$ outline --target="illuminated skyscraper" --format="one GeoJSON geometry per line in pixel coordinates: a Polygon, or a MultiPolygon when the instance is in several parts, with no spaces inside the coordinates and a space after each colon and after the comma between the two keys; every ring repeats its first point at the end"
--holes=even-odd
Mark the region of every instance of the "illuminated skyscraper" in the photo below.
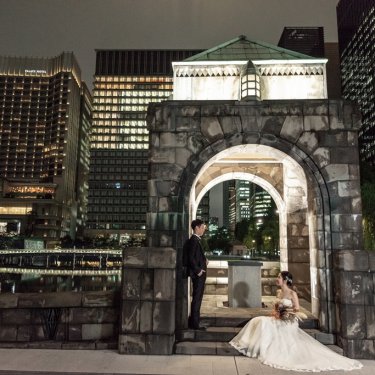
{"type": "Polygon", "coordinates": [[[236,196],[236,222],[239,222],[245,219],[250,219],[251,215],[250,206],[251,188],[253,184],[251,182],[244,180],[235,180],[236,196]]]}
{"type": "Polygon", "coordinates": [[[270,195],[262,188],[258,185],[252,184],[251,193],[250,205],[251,217],[262,220],[263,217],[267,216],[272,203],[272,199],[270,195]]]}
{"type": "Polygon", "coordinates": [[[148,200],[147,194],[149,138],[145,120],[148,103],[166,100],[172,94],[173,82],[172,61],[180,61],[201,51],[193,50],[97,50],[94,89],[94,104],[93,127],[91,139],[91,149],[88,218],[86,233],[91,236],[107,234],[124,242],[130,237],[144,233],[148,200]]]}
{"type": "Polygon", "coordinates": [[[87,191],[88,162],[89,158],[88,138],[91,124],[91,97],[85,85],[81,80],[79,67],[72,53],[63,53],[55,58],[0,57],[0,172],[2,189],[0,200],[0,230],[5,231],[11,227],[16,232],[43,239],[47,246],[54,246],[63,236],[70,235],[73,239],[78,231],[82,231],[85,218],[85,198],[87,191]]]}
{"type": "Polygon", "coordinates": [[[366,160],[375,165],[375,50],[375,0],[341,0],[337,6],[337,16],[339,45],[341,61],[342,89],[344,98],[352,100],[358,104],[362,114],[362,125],[359,134],[360,154],[362,159],[366,160]]]}

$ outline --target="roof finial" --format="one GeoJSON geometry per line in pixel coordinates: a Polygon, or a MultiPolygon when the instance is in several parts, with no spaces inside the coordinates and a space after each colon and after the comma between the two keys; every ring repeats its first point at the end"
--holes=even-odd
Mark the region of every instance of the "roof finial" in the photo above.
{"type": "Polygon", "coordinates": [[[241,35],[240,34],[239,39],[242,40],[246,39],[246,36],[245,35],[241,35]]]}

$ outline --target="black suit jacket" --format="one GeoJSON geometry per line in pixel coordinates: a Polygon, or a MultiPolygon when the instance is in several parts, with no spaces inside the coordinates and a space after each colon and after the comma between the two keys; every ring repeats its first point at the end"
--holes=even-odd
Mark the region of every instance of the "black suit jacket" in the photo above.
{"type": "Polygon", "coordinates": [[[196,235],[192,235],[186,242],[184,248],[184,252],[186,252],[187,264],[186,263],[187,268],[187,272],[190,277],[196,277],[202,270],[206,271],[207,267],[206,258],[204,255],[203,250],[198,237],[196,235]]]}

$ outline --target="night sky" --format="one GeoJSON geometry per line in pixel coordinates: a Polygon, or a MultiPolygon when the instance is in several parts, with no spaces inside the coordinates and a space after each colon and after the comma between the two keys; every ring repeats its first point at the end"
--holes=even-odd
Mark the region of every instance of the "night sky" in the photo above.
{"type": "MultiPolygon", "coordinates": [[[[95,49],[177,49],[181,48],[202,49],[210,48],[241,35],[245,35],[250,39],[262,41],[277,45],[284,26],[324,26],[326,42],[337,42],[336,7],[338,0],[0,0],[0,55],[21,56],[52,57],[64,51],[74,51],[81,69],[83,78],[91,89],[93,79],[95,60],[95,49]]],[[[219,185],[211,194],[211,216],[221,216],[222,200],[219,185]]]]}
{"type": "Polygon", "coordinates": [[[284,26],[324,26],[326,43],[337,41],[336,12],[337,0],[0,0],[0,55],[50,57],[58,55],[63,51],[74,51],[83,72],[83,77],[90,87],[94,73],[95,49],[160,48],[183,48],[202,49],[212,47],[243,34],[252,39],[277,44],[284,26]]]}

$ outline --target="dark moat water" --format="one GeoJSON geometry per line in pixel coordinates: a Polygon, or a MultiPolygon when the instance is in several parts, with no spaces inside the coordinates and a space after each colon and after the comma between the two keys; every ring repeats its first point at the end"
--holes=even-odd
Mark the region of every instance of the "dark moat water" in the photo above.
{"type": "Polygon", "coordinates": [[[37,293],[52,292],[75,291],[99,291],[114,290],[120,287],[120,275],[98,276],[88,276],[84,275],[76,276],[38,275],[20,275],[12,274],[4,275],[3,273],[0,283],[0,293],[37,293]]]}

